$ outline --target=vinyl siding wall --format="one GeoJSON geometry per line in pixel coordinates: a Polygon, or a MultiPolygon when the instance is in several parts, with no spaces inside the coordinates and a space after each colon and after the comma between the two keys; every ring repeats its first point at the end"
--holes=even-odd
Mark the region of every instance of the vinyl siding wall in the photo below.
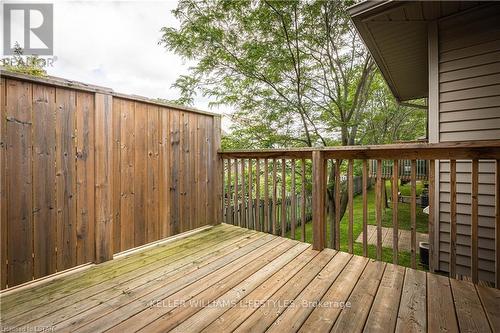
{"type": "MultiPolygon", "coordinates": [[[[477,9],[438,21],[439,60],[439,142],[500,139],[500,19],[500,6],[496,5],[477,9]]],[[[479,279],[494,282],[494,246],[495,186],[494,182],[495,171],[493,162],[483,161],[479,167],[479,279]]],[[[457,161],[457,273],[466,275],[470,273],[471,168],[471,161],[457,161]]],[[[439,196],[440,205],[439,210],[439,258],[441,270],[448,271],[450,230],[450,204],[449,163],[442,160],[439,164],[439,179],[440,183],[439,196]]]]}

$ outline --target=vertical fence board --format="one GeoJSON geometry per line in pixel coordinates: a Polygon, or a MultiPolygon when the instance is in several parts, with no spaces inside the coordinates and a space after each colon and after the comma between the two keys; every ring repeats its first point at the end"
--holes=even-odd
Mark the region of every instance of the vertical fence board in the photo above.
{"type": "Polygon", "coordinates": [[[127,100],[121,100],[121,118],[120,116],[121,127],[120,135],[121,141],[120,161],[121,181],[121,192],[120,213],[121,245],[120,250],[123,251],[134,247],[134,209],[135,195],[134,186],[135,150],[135,103],[127,100]]]}
{"type": "Polygon", "coordinates": [[[159,230],[160,229],[159,222],[159,149],[159,111],[157,106],[152,105],[148,105],[147,110],[147,171],[146,210],[147,217],[146,220],[146,228],[147,242],[151,242],[160,239],[159,230]]]}
{"type": "MultiPolygon", "coordinates": [[[[191,203],[190,216],[190,229],[198,227],[203,224],[200,217],[199,219],[199,206],[198,193],[199,175],[200,161],[199,163],[200,155],[200,147],[198,139],[199,130],[198,117],[194,114],[189,114],[189,132],[190,136],[189,149],[189,154],[196,157],[194,159],[190,159],[190,164],[191,164],[189,177],[190,181],[189,191],[189,195],[191,203]]],[[[215,196],[215,192],[213,192],[215,196]]]]}
{"type": "Polygon", "coordinates": [[[34,267],[34,278],[45,276],[56,272],[56,241],[57,229],[56,222],[57,218],[56,205],[56,172],[55,165],[56,161],[55,116],[55,88],[41,85],[33,85],[33,92],[33,205],[34,267]]]}
{"type": "Polygon", "coordinates": [[[59,271],[70,268],[76,265],[76,217],[77,213],[76,198],[76,160],[75,156],[76,150],[75,141],[76,119],[75,114],[76,100],[75,91],[59,88],[56,91],[56,101],[57,105],[56,118],[56,158],[57,176],[56,180],[57,188],[57,215],[58,235],[57,270],[59,271]]]}
{"type": "Polygon", "coordinates": [[[33,230],[32,221],[32,184],[31,180],[32,170],[31,162],[32,92],[32,87],[30,83],[8,80],[6,84],[6,145],[6,165],[8,174],[7,181],[7,216],[8,226],[7,230],[8,244],[8,285],[11,286],[31,280],[33,275],[33,268],[32,253],[33,243],[32,234],[33,230]]]}
{"type": "Polygon", "coordinates": [[[145,104],[137,102],[135,104],[135,120],[134,124],[135,142],[135,153],[133,183],[134,181],[134,246],[136,247],[145,244],[146,236],[146,194],[147,176],[146,172],[147,162],[147,108],[145,104]]]}
{"type": "Polygon", "coordinates": [[[113,250],[115,254],[121,251],[121,222],[120,205],[122,196],[121,187],[121,133],[122,101],[117,98],[113,98],[112,111],[112,117],[113,149],[112,180],[112,189],[113,193],[112,197],[113,213],[113,250]]]}
{"type": "Polygon", "coordinates": [[[239,187],[238,166],[238,159],[234,159],[234,203],[233,201],[234,207],[234,218],[235,222],[234,225],[241,226],[241,221],[239,211],[239,187]]]}
{"type": "Polygon", "coordinates": [[[171,234],[175,234],[179,233],[181,229],[180,226],[180,188],[179,173],[181,154],[180,152],[181,148],[180,136],[181,138],[180,127],[180,112],[176,111],[171,111],[170,114],[169,124],[170,130],[170,154],[171,168],[169,176],[171,180],[170,195],[170,226],[171,234]]]}
{"type": "Polygon", "coordinates": [[[220,224],[222,221],[222,212],[220,208],[223,199],[222,192],[223,181],[219,176],[223,169],[223,162],[221,158],[217,154],[221,147],[221,117],[212,117],[213,126],[212,127],[213,131],[212,146],[213,144],[212,153],[212,162],[214,170],[214,179],[216,183],[214,184],[215,190],[217,194],[217,199],[214,203],[214,211],[215,221],[211,222],[214,224],[220,224]]]}
{"type": "Polygon", "coordinates": [[[95,98],[95,184],[95,219],[96,223],[95,227],[96,243],[96,261],[97,263],[113,259],[113,222],[112,199],[112,166],[113,160],[112,105],[112,96],[96,93],[95,98]]]}
{"type": "Polygon", "coordinates": [[[159,201],[160,237],[163,238],[170,236],[172,233],[170,227],[170,194],[171,190],[170,173],[171,166],[170,151],[170,138],[169,117],[170,111],[165,108],[160,108],[159,113],[159,133],[160,137],[159,156],[159,201]]]}
{"type": "Polygon", "coordinates": [[[76,108],[77,150],[76,154],[77,158],[76,164],[77,176],[77,196],[76,200],[77,210],[76,230],[77,238],[77,264],[82,264],[93,261],[95,257],[94,223],[95,219],[94,200],[94,117],[94,95],[90,93],[77,92],[76,97],[76,108]]]}
{"type": "Polygon", "coordinates": [[[8,257],[7,249],[8,247],[8,233],[7,204],[7,170],[6,166],[7,162],[7,156],[6,152],[7,144],[6,135],[7,137],[6,118],[6,80],[2,77],[0,80],[0,224],[0,280],[0,289],[5,289],[7,285],[8,265],[7,267],[8,257]]]}

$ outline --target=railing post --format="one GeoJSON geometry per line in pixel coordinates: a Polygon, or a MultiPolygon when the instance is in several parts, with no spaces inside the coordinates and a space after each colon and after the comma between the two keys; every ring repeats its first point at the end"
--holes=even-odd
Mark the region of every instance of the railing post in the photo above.
{"type": "Polygon", "coordinates": [[[316,150],[312,152],[312,167],[313,171],[312,184],[312,203],[313,209],[312,213],[313,229],[313,249],[318,250],[324,249],[325,245],[325,223],[326,215],[325,206],[326,176],[326,172],[324,154],[322,151],[316,150]]]}

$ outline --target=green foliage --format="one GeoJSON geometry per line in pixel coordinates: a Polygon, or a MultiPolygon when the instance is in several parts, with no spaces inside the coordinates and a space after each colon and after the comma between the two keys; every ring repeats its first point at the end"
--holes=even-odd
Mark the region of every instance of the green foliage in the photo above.
{"type": "Polygon", "coordinates": [[[36,55],[23,58],[23,51],[19,44],[16,42],[14,49],[14,65],[6,65],[5,68],[10,71],[29,75],[42,77],[47,75],[46,70],[43,68],[41,59],[36,55]]]}
{"type": "Polygon", "coordinates": [[[170,50],[197,64],[191,68],[189,75],[180,77],[174,85],[180,90],[182,99],[191,103],[196,92],[212,97],[215,104],[231,105],[236,110],[231,116],[233,134],[226,141],[233,139],[233,143],[226,143],[229,147],[256,148],[352,144],[367,111],[365,107],[370,91],[371,81],[375,72],[374,62],[359,39],[346,11],[351,1],[284,1],[180,0],[174,14],[180,21],[180,28],[162,28],[163,36],[160,43],[170,50]]]}

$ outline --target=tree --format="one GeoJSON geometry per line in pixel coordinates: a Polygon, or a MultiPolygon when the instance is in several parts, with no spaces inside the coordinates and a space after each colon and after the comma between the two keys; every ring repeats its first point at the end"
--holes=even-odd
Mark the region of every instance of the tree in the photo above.
{"type": "MultiPolygon", "coordinates": [[[[164,27],[161,42],[166,48],[197,64],[190,69],[190,74],[179,78],[174,85],[181,90],[181,100],[185,103],[192,103],[196,90],[215,99],[212,104],[232,105],[236,111],[232,114],[233,136],[242,148],[260,148],[341,145],[352,145],[356,143],[359,131],[367,120],[369,112],[367,105],[373,91],[371,83],[376,72],[375,63],[359,38],[345,9],[354,1],[331,1],[323,0],[301,1],[248,0],[244,1],[222,0],[180,0],[173,13],[180,22],[180,28],[164,27]]],[[[329,190],[330,212],[334,209],[334,198],[333,181],[330,181],[329,190]]],[[[342,190],[341,215],[346,211],[347,193],[342,190]]]]}

